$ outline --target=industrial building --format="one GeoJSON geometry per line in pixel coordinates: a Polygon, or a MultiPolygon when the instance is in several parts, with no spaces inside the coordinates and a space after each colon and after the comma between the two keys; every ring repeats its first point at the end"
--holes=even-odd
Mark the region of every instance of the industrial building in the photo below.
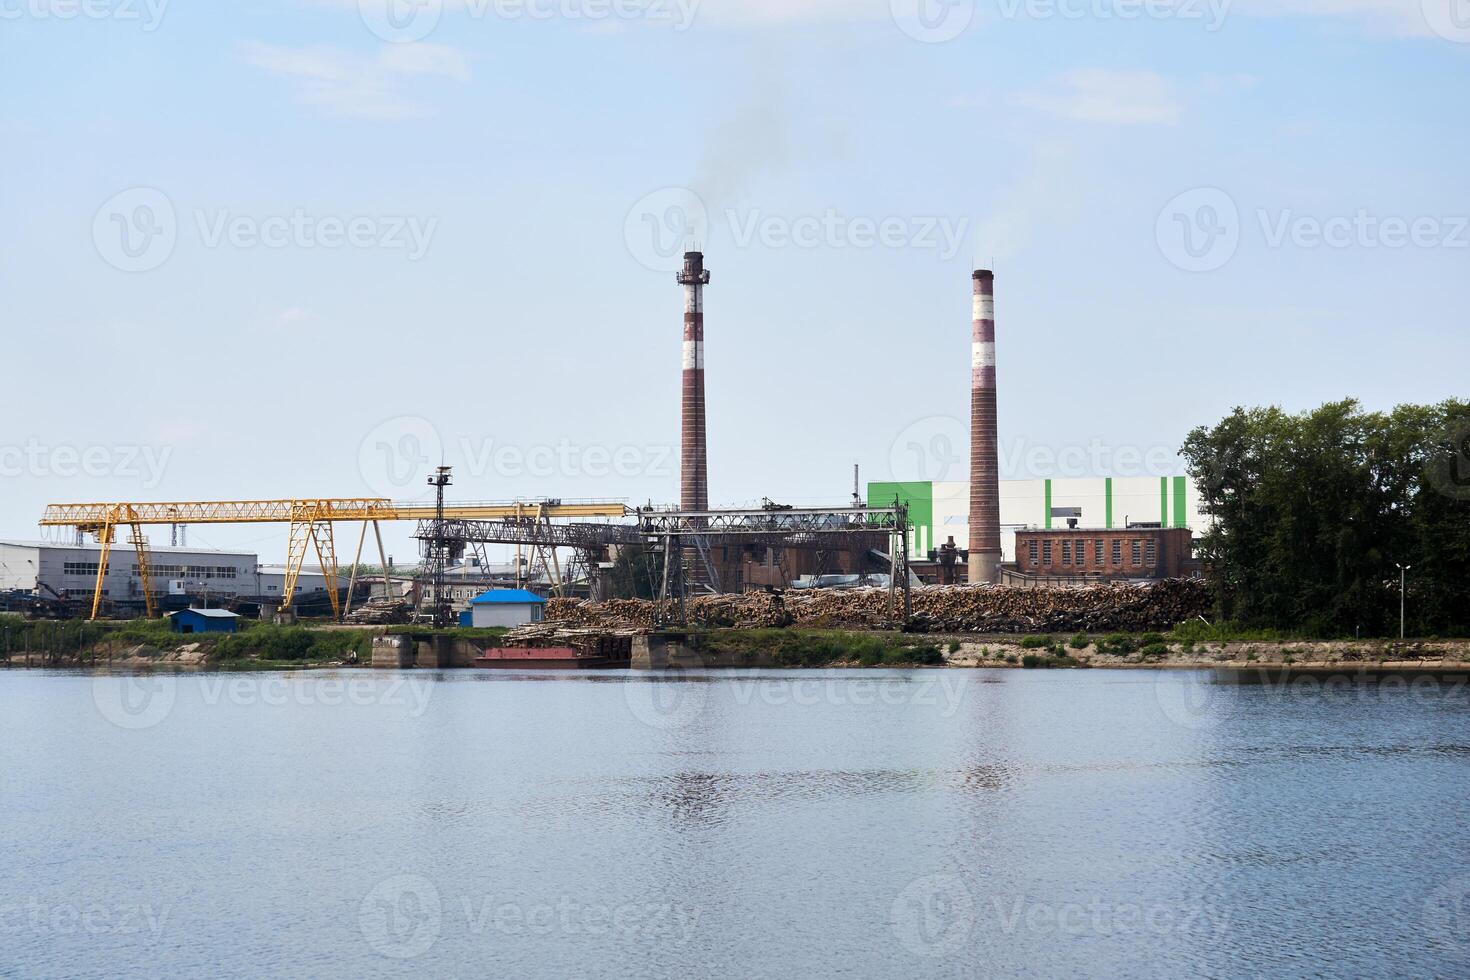
{"type": "MultiPolygon", "coordinates": [[[[1079,528],[1113,531],[1143,524],[1168,529],[1189,529],[1192,537],[1203,530],[1199,496],[1192,480],[1184,476],[1160,477],[1016,480],[999,481],[999,527],[1004,564],[1018,567],[1017,534],[1022,531],[1064,529],[1074,520],[1079,528]]],[[[969,517],[970,484],[960,482],[872,482],[867,485],[868,502],[874,505],[891,503],[896,499],[909,507],[909,544],[911,553],[922,558],[936,552],[951,538],[960,543],[972,539],[969,517]]]]}
{"type": "MultiPolygon", "coordinates": [[[[261,565],[254,553],[150,545],[148,549],[151,587],[156,599],[199,597],[210,598],[279,601],[285,582],[285,566],[261,565]]],[[[21,541],[0,541],[0,592],[22,593],[57,599],[91,600],[101,556],[101,545],[21,541]]],[[[134,549],[113,547],[103,581],[103,597],[109,601],[125,605],[142,604],[142,584],[134,549]]],[[[326,583],[320,572],[302,571],[296,591],[296,600],[325,595],[326,583]]]]}

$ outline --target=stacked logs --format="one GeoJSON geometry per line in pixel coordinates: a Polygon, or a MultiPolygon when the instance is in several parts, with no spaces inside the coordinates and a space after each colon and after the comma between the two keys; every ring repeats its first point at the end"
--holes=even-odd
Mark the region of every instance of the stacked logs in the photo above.
{"type": "MultiPolygon", "coordinates": [[[[920,631],[972,633],[1131,632],[1166,629],[1211,610],[1208,586],[1201,580],[1171,580],[1149,585],[1099,585],[1075,589],[1050,589],[925,587],[913,590],[913,628],[920,631]]],[[[812,627],[841,628],[896,628],[888,591],[880,589],[767,592],[695,597],[687,602],[690,625],[712,628],[812,627]]],[[[595,604],[556,598],[548,605],[547,620],[588,627],[650,629],[658,623],[660,604],[643,600],[611,600],[595,604]]]]}

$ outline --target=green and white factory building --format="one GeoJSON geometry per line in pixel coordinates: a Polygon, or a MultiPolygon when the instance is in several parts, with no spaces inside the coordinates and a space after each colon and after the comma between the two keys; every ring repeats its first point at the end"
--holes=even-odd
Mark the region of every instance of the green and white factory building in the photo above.
{"type": "MultiPolygon", "coordinates": [[[[1198,536],[1204,526],[1194,482],[1183,476],[1156,477],[1005,480],[1000,483],[1000,504],[1004,561],[1015,562],[1015,530],[1067,527],[1067,519],[1054,515],[1069,508],[1081,509],[1080,528],[1125,528],[1134,523],[1193,529],[1198,536]]],[[[871,506],[885,506],[897,499],[909,507],[910,554],[920,559],[952,537],[961,550],[969,545],[969,484],[965,482],[871,482],[866,489],[871,506]]]]}

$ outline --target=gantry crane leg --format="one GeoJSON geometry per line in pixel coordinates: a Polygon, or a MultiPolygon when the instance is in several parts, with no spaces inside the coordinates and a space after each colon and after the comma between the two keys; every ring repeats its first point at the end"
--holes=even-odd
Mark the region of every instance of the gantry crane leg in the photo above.
{"type": "Polygon", "coordinates": [[[337,589],[338,572],[334,544],[333,524],[329,521],[321,521],[314,525],[312,533],[316,551],[333,612],[333,618],[337,619],[341,617],[340,600],[337,589]]]}
{"type": "Polygon", "coordinates": [[[112,539],[114,531],[113,525],[109,520],[96,532],[101,548],[99,559],[99,565],[96,577],[90,619],[94,621],[98,618],[104,590],[104,582],[109,562],[112,539]]]}
{"type": "Polygon", "coordinates": [[[147,552],[147,541],[140,524],[132,524],[131,529],[131,542],[134,546],[138,564],[139,574],[147,618],[152,619],[155,615],[155,607],[151,587],[151,574],[147,552]]]}

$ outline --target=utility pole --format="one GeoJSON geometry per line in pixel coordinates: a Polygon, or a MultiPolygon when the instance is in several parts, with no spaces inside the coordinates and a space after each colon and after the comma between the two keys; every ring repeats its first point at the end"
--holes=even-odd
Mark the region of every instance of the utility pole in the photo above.
{"type": "Polygon", "coordinates": [[[445,574],[448,558],[449,545],[444,534],[444,517],[445,511],[444,488],[452,484],[451,467],[439,466],[434,476],[429,477],[428,484],[436,489],[436,502],[434,534],[429,543],[427,556],[430,566],[430,586],[429,605],[433,618],[433,624],[437,629],[449,626],[450,607],[445,598],[445,574]]]}
{"type": "Polygon", "coordinates": [[[1406,572],[1412,568],[1412,565],[1396,564],[1401,573],[1401,618],[1400,638],[1402,642],[1406,637],[1406,619],[1405,615],[1406,607],[1406,572]]]}

